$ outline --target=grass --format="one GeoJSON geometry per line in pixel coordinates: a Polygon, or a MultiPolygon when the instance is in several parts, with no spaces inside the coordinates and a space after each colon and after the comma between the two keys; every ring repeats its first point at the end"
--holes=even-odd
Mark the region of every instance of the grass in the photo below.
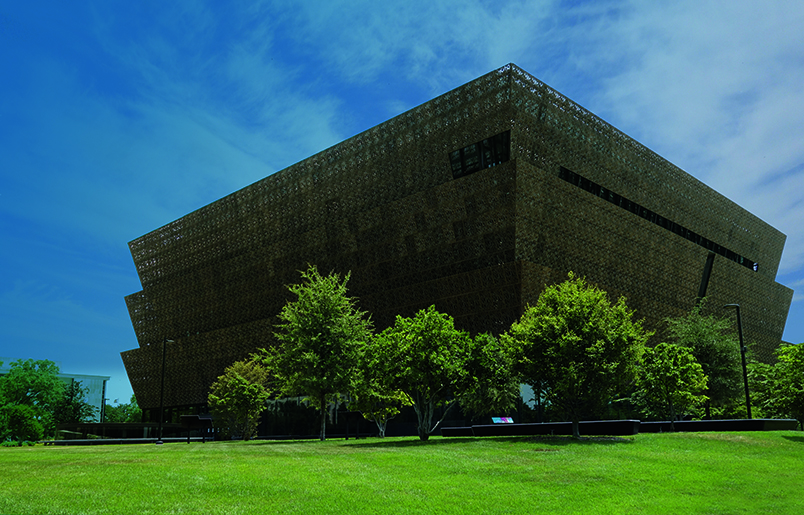
{"type": "Polygon", "coordinates": [[[653,513],[701,513],[724,514],[757,513],[803,513],[804,432],[768,432],[764,433],[705,433],[641,434],[634,437],[574,441],[566,437],[522,438],[432,438],[428,443],[408,438],[280,442],[268,441],[149,445],[0,448],[0,514],[67,514],[94,513],[135,514],[198,513],[210,514],[289,513],[653,513]]]}

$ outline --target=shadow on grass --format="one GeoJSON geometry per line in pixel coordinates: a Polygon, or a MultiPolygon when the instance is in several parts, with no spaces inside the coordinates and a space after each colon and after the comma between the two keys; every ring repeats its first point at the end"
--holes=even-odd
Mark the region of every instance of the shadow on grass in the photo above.
{"type": "Polygon", "coordinates": [[[409,440],[388,440],[374,439],[364,442],[350,444],[357,447],[373,447],[377,448],[386,447],[408,447],[431,446],[440,446],[478,442],[515,443],[529,443],[558,446],[579,445],[608,445],[628,443],[632,443],[634,438],[612,437],[583,437],[576,439],[570,436],[555,436],[546,435],[542,436],[519,436],[497,437],[464,437],[436,438],[426,441],[422,441],[414,437],[409,440]]]}
{"type": "MultiPolygon", "coordinates": [[[[321,443],[321,439],[317,438],[302,438],[294,439],[290,438],[284,439],[258,438],[252,439],[248,441],[248,445],[254,445],[258,446],[263,445],[270,445],[274,446],[279,445],[297,445],[321,443]]],[[[242,444],[247,443],[242,440],[232,440],[231,443],[236,444],[242,444]]],[[[326,441],[338,440],[338,438],[334,438],[326,441]]],[[[229,443],[231,442],[225,441],[222,443],[229,443]]]]}
{"type": "MultiPolygon", "coordinates": [[[[349,445],[353,447],[410,447],[432,445],[441,445],[458,443],[477,440],[485,440],[482,438],[464,438],[444,439],[439,437],[428,441],[421,441],[415,437],[411,437],[403,440],[398,437],[390,437],[387,439],[382,439],[375,437],[345,440],[341,438],[336,437],[326,440],[328,442],[337,442],[344,445],[349,445]]],[[[309,439],[284,439],[280,440],[266,439],[254,439],[250,441],[250,445],[295,445],[314,444],[323,443],[317,438],[309,439]]]]}
{"type": "MultiPolygon", "coordinates": [[[[517,443],[530,443],[557,446],[580,445],[609,445],[633,443],[635,437],[603,436],[587,436],[576,439],[568,435],[503,436],[471,437],[443,437],[434,435],[430,440],[423,441],[414,436],[408,437],[389,437],[385,439],[373,437],[345,440],[341,437],[333,437],[326,442],[337,442],[341,444],[359,448],[398,448],[428,446],[446,446],[476,442],[517,443]]],[[[247,444],[253,446],[314,445],[322,442],[317,438],[280,439],[260,438],[248,440],[247,444]]],[[[247,443],[241,440],[219,442],[226,444],[242,445],[247,443]]]]}
{"type": "Polygon", "coordinates": [[[804,443],[804,436],[783,436],[783,438],[793,442],[802,443],[804,443]]]}
{"type": "Polygon", "coordinates": [[[591,436],[587,437],[581,436],[580,440],[569,436],[549,436],[545,435],[525,438],[535,443],[545,443],[564,446],[569,445],[604,445],[629,444],[634,442],[634,437],[606,436],[591,436]]]}

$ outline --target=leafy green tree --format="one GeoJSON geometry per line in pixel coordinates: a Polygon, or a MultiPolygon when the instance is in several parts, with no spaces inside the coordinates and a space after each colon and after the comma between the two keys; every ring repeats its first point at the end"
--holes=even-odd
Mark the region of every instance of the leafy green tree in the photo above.
{"type": "Polygon", "coordinates": [[[638,387],[632,398],[635,404],[647,415],[671,420],[671,430],[675,431],[674,422],[679,416],[707,399],[702,393],[706,388],[707,379],[702,368],[691,353],[690,349],[673,344],[660,343],[653,348],[646,348],[638,378],[638,387]]]}
{"type": "Polygon", "coordinates": [[[6,405],[10,404],[30,407],[35,418],[43,428],[45,436],[52,436],[55,431],[55,422],[53,414],[56,405],[62,399],[65,386],[64,382],[56,376],[59,372],[58,366],[53,361],[28,359],[14,361],[10,366],[8,373],[0,378],[0,397],[6,405]]]}
{"type": "Polygon", "coordinates": [[[691,349],[694,357],[702,367],[708,379],[706,395],[708,399],[704,405],[706,418],[711,418],[712,406],[723,407],[739,396],[743,385],[740,351],[733,324],[728,318],[722,318],[703,313],[707,302],[702,301],[686,316],[666,319],[667,327],[667,339],[671,342],[691,349]]]}
{"type": "Polygon", "coordinates": [[[142,411],[139,407],[135,396],[132,394],[131,398],[129,403],[119,404],[115,406],[108,404],[105,407],[105,421],[112,423],[137,423],[142,422],[142,411]]]}
{"type": "Polygon", "coordinates": [[[477,415],[504,414],[515,406],[516,400],[520,397],[519,381],[514,372],[515,357],[513,351],[507,343],[511,341],[496,338],[490,334],[480,333],[473,339],[468,358],[465,364],[466,378],[466,386],[459,397],[459,403],[466,413],[477,415]]]}
{"type": "Polygon", "coordinates": [[[43,439],[44,429],[39,419],[37,410],[32,406],[20,404],[6,404],[0,407],[0,441],[16,441],[20,445],[27,441],[33,442],[43,439]]]}
{"type": "Polygon", "coordinates": [[[136,398],[133,393],[125,411],[126,415],[124,422],[133,423],[141,423],[143,420],[143,415],[142,410],[139,406],[136,398]]]}
{"type": "Polygon", "coordinates": [[[780,374],[775,365],[751,360],[747,364],[747,369],[753,414],[755,418],[790,418],[791,415],[786,411],[778,401],[777,392],[780,374]]]}
{"type": "Polygon", "coordinates": [[[518,322],[513,323],[507,337],[517,342],[519,353],[517,368],[524,382],[543,391],[547,402],[572,422],[573,437],[579,438],[579,423],[582,417],[601,413],[609,400],[635,379],[644,345],[651,333],[644,331],[641,321],[633,321],[633,311],[629,310],[623,296],[613,305],[605,292],[571,273],[567,281],[546,288],[540,296],[535,306],[529,307],[518,322]]]}
{"type": "Polygon", "coordinates": [[[320,439],[325,440],[327,406],[340,394],[345,394],[350,390],[358,362],[360,348],[371,335],[372,327],[370,319],[356,307],[356,299],[347,296],[348,273],[342,281],[338,275],[333,273],[322,277],[314,265],[302,274],[302,283],[287,287],[297,296],[297,300],[286,304],[279,315],[280,322],[275,334],[279,344],[266,354],[266,361],[276,376],[282,392],[287,395],[307,395],[312,406],[320,410],[320,439]]]}
{"type": "Polygon", "coordinates": [[[366,419],[374,421],[378,428],[379,436],[384,438],[389,420],[399,414],[402,407],[412,405],[413,401],[404,391],[393,387],[393,379],[388,372],[388,365],[391,359],[390,352],[391,348],[387,340],[382,338],[373,337],[368,339],[361,350],[358,369],[354,377],[354,381],[350,395],[349,408],[361,412],[366,419]]]}
{"type": "Polygon", "coordinates": [[[759,407],[764,416],[784,418],[796,418],[804,428],[804,343],[795,345],[782,345],[776,351],[777,362],[772,365],[761,363],[750,363],[749,368],[749,379],[752,393],[753,403],[759,407]]]}
{"type": "Polygon", "coordinates": [[[115,405],[106,403],[104,407],[103,422],[112,423],[124,423],[126,415],[125,412],[125,407],[128,404],[121,404],[115,405]]]}
{"type": "Polygon", "coordinates": [[[271,394],[269,387],[272,378],[269,370],[253,357],[250,359],[236,362],[227,368],[224,373],[212,384],[208,398],[209,409],[220,419],[225,420],[232,434],[247,440],[256,435],[260,415],[267,407],[266,403],[271,394]]]}
{"type": "Polygon", "coordinates": [[[56,423],[58,424],[87,422],[93,418],[97,412],[97,408],[84,401],[88,392],[88,388],[82,387],[80,381],[73,380],[64,388],[64,392],[62,398],[58,400],[54,408],[53,415],[56,423]]]}
{"type": "Polygon", "coordinates": [[[440,424],[459,396],[467,389],[467,379],[466,364],[470,355],[472,342],[468,334],[455,328],[453,320],[450,316],[437,311],[433,305],[410,318],[397,316],[395,324],[381,333],[378,337],[387,348],[386,372],[391,381],[391,388],[405,393],[412,400],[417,419],[417,430],[421,440],[428,440],[430,435],[440,424]],[[444,406],[440,419],[433,423],[436,407],[444,406]]]}

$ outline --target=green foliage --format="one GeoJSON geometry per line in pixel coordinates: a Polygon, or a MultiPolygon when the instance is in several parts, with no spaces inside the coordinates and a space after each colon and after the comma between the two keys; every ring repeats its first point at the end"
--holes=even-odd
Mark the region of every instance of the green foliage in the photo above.
{"type": "Polygon", "coordinates": [[[777,371],[774,365],[762,362],[752,361],[747,362],[747,369],[753,414],[758,418],[786,418],[790,415],[784,412],[776,401],[775,391],[777,387],[777,371]]]}
{"type": "Polygon", "coordinates": [[[260,414],[267,408],[266,403],[272,393],[268,388],[272,378],[269,370],[254,358],[235,362],[212,384],[208,398],[209,407],[218,420],[224,420],[232,436],[242,437],[245,441],[256,435],[260,414]]]}
{"type": "Polygon", "coordinates": [[[388,421],[397,415],[402,407],[412,405],[413,401],[403,390],[393,388],[393,378],[388,371],[388,366],[393,358],[390,354],[392,348],[384,338],[371,337],[367,340],[361,350],[358,369],[354,377],[354,382],[350,394],[349,409],[360,411],[366,419],[374,421],[377,426],[381,438],[385,436],[388,421]]]}
{"type": "Polygon", "coordinates": [[[116,423],[138,423],[142,422],[142,411],[139,407],[135,396],[132,395],[129,403],[118,404],[117,406],[107,404],[105,407],[105,422],[116,423]]]}
{"type": "Polygon", "coordinates": [[[750,363],[749,368],[749,379],[751,388],[753,404],[757,406],[765,417],[795,418],[804,426],[804,344],[796,345],[783,345],[776,350],[777,362],[773,365],[762,363],[750,363]]]}
{"type": "Polygon", "coordinates": [[[466,392],[468,383],[466,369],[466,364],[471,354],[472,341],[466,333],[456,329],[452,317],[437,311],[433,305],[410,318],[398,316],[394,324],[377,337],[384,349],[386,372],[390,381],[390,389],[404,392],[412,400],[417,419],[417,430],[421,440],[426,440],[439,425],[456,401],[456,397],[466,392]],[[433,424],[434,412],[438,406],[444,406],[441,417],[433,424]]]}
{"type": "Polygon", "coordinates": [[[5,441],[0,442],[0,447],[16,447],[31,446],[35,446],[37,442],[29,440],[21,441],[3,440],[5,441]]]}
{"type": "Polygon", "coordinates": [[[5,405],[17,405],[30,407],[34,418],[43,428],[45,436],[52,436],[55,432],[55,421],[53,414],[55,407],[63,397],[65,385],[57,376],[59,369],[54,362],[46,360],[18,360],[12,363],[8,373],[0,378],[0,397],[5,405]]]}
{"type": "Polygon", "coordinates": [[[0,408],[0,441],[12,441],[19,445],[27,441],[37,441],[42,439],[44,432],[43,424],[39,421],[37,410],[32,406],[21,404],[6,404],[0,408]]]}
{"type": "Polygon", "coordinates": [[[518,378],[514,375],[514,353],[508,344],[511,339],[505,340],[499,339],[489,334],[481,333],[473,339],[469,355],[465,364],[466,378],[466,384],[459,396],[459,402],[462,408],[468,413],[476,415],[504,414],[514,406],[520,394],[518,378]]]}
{"type": "Polygon", "coordinates": [[[609,401],[635,379],[644,346],[650,334],[643,329],[641,321],[632,321],[633,311],[629,310],[622,296],[615,305],[610,302],[605,292],[571,273],[567,281],[546,288],[534,306],[528,308],[519,321],[513,324],[508,335],[518,350],[517,368],[524,382],[543,392],[547,402],[567,419],[573,421],[573,435],[579,437],[579,422],[582,418],[602,413],[609,401]]]}
{"type": "Polygon", "coordinates": [[[711,417],[710,404],[716,406],[725,406],[740,396],[742,381],[741,360],[738,342],[734,332],[734,324],[727,318],[720,318],[710,314],[704,315],[705,302],[701,301],[687,316],[667,319],[667,339],[671,342],[691,349],[694,356],[709,379],[706,394],[710,401],[705,405],[707,418],[711,417]]]}
{"type": "Polygon", "coordinates": [[[635,404],[641,408],[644,413],[651,417],[670,420],[672,430],[677,416],[685,413],[707,399],[702,393],[706,388],[707,379],[702,369],[688,348],[672,344],[661,343],[652,348],[646,348],[638,380],[638,388],[633,397],[635,404]]]}
{"type": "Polygon", "coordinates": [[[57,424],[86,422],[93,419],[98,409],[83,400],[88,393],[88,388],[82,388],[80,381],[72,381],[64,389],[63,397],[58,401],[54,407],[53,416],[57,424]]]}
{"type": "Polygon", "coordinates": [[[0,394],[6,403],[52,408],[63,395],[64,383],[58,378],[59,368],[54,362],[47,360],[29,360],[18,360],[12,363],[8,373],[0,378],[0,394]]]}
{"type": "Polygon", "coordinates": [[[352,388],[352,379],[358,364],[360,348],[370,337],[372,329],[370,320],[356,306],[356,300],[347,296],[348,273],[342,282],[337,274],[321,276],[315,266],[310,266],[307,271],[301,273],[302,283],[289,286],[289,290],[297,296],[297,300],[286,304],[279,315],[280,322],[277,327],[278,346],[267,353],[265,359],[276,375],[282,392],[286,395],[307,395],[312,406],[320,410],[321,440],[325,440],[326,407],[339,394],[346,394],[352,388]]]}

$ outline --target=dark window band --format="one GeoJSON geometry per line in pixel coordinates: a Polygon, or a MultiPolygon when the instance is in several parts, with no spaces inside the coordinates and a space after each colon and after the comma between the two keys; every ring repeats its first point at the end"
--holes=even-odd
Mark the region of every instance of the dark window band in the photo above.
{"type": "Polygon", "coordinates": [[[454,151],[449,154],[453,177],[455,179],[468,175],[477,171],[497,165],[506,162],[510,159],[510,131],[507,131],[454,151]]]}
{"type": "Polygon", "coordinates": [[[680,225],[665,218],[646,208],[571,171],[561,166],[558,177],[586,191],[637,215],[676,234],[713,252],[755,271],[758,270],[758,264],[680,225]]]}

